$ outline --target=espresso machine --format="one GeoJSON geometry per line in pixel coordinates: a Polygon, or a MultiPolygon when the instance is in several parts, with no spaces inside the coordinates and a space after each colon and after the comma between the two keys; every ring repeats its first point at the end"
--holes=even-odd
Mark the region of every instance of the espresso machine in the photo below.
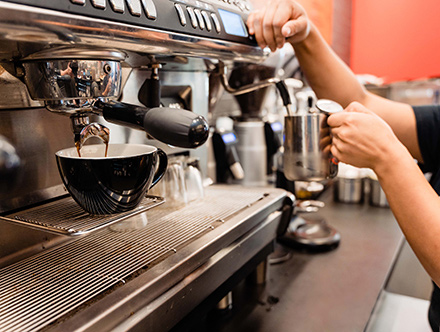
{"type": "Polygon", "coordinates": [[[236,144],[239,158],[242,162],[245,176],[241,179],[235,179],[235,182],[245,186],[264,186],[271,182],[276,166],[277,155],[282,153],[284,115],[293,114],[295,105],[294,90],[302,87],[303,83],[296,79],[287,77],[282,68],[284,61],[284,50],[272,54],[263,64],[235,64],[231,69],[219,64],[213,74],[219,77],[222,85],[227,93],[222,100],[222,107],[229,110],[229,116],[234,119],[234,131],[237,137],[236,144]],[[238,114],[230,110],[239,109],[238,114]]]}
{"type": "Polygon", "coordinates": [[[232,68],[235,63],[260,63],[267,55],[248,33],[244,22],[251,9],[249,1],[179,0],[14,0],[0,2],[0,326],[0,331],[168,331],[190,317],[197,317],[222,299],[236,283],[264,263],[273,249],[274,239],[286,230],[295,198],[286,191],[273,188],[246,188],[216,184],[206,187],[204,197],[178,208],[167,208],[160,197],[147,195],[145,204],[127,213],[95,216],[81,210],[66,191],[57,169],[55,152],[81,144],[86,132],[99,142],[154,145],[170,156],[198,157],[203,177],[207,174],[208,150],[206,143],[211,108],[220,94],[209,83],[210,74],[220,64],[232,68]]]}
{"type": "MultiPolygon", "coordinates": [[[[246,93],[234,96],[239,105],[241,112],[241,116],[236,119],[234,126],[236,132],[239,140],[238,153],[241,159],[243,159],[244,179],[240,182],[246,186],[263,186],[267,184],[267,148],[265,130],[265,124],[263,120],[262,110],[267,94],[270,90],[270,86],[246,93]]],[[[233,89],[274,77],[276,73],[276,68],[253,63],[252,65],[237,65],[232,71],[229,80],[229,84],[233,89]]]]}

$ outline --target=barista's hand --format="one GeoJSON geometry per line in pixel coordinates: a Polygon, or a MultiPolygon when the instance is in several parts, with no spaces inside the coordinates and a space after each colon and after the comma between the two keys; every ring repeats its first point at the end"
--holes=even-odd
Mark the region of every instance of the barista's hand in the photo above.
{"type": "Polygon", "coordinates": [[[370,111],[359,103],[355,102],[349,105],[344,112],[334,114],[329,117],[327,123],[331,127],[332,141],[331,152],[338,160],[359,167],[364,167],[373,169],[377,172],[391,164],[395,159],[400,157],[404,153],[408,153],[406,149],[396,136],[388,124],[378,116],[370,111]]]}
{"type": "Polygon", "coordinates": [[[60,75],[62,76],[67,75],[72,76],[73,74],[73,72],[70,66],[70,62],[69,61],[67,68],[64,70],[60,70],[60,75]]]}
{"type": "Polygon", "coordinates": [[[247,22],[250,34],[255,34],[256,39],[260,47],[263,48],[267,46],[273,51],[283,46],[286,40],[293,44],[302,41],[308,36],[310,29],[310,23],[304,9],[297,3],[291,0],[273,0],[268,2],[267,6],[263,9],[254,12],[249,15],[247,22]]]}

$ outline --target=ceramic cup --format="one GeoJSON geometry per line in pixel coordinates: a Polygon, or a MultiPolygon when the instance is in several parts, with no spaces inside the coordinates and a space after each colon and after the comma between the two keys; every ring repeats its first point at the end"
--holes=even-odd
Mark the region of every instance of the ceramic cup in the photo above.
{"type": "Polygon", "coordinates": [[[137,144],[110,144],[108,148],[108,156],[105,158],[105,144],[100,144],[84,146],[81,150],[81,157],[79,157],[76,148],[70,148],[58,151],[56,157],[58,167],[63,183],[73,198],[83,209],[91,214],[111,214],[129,211],[137,207],[146,194],[163,176],[167,167],[167,156],[162,150],[153,146],[137,144]]]}

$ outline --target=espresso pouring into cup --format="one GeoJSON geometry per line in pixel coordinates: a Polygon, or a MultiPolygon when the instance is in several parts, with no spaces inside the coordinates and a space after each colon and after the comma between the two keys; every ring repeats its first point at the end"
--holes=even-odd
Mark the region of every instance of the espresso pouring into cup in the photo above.
{"type": "MultiPolygon", "coordinates": [[[[209,126],[204,118],[188,110],[159,107],[157,101],[144,107],[120,102],[116,100],[120,95],[122,87],[122,62],[127,55],[116,50],[60,47],[35,53],[23,59],[17,65],[21,67],[22,77],[33,99],[44,101],[47,109],[52,112],[66,115],[71,118],[76,147],[58,151],[56,157],[59,171],[65,186],[75,200],[83,209],[92,214],[112,214],[134,209],[145,196],[146,192],[160,180],[167,168],[167,156],[162,150],[152,146],[127,144],[109,144],[109,133],[106,127],[96,123],[89,124],[89,115],[101,115],[107,121],[136,129],[143,130],[156,139],[170,145],[186,148],[195,148],[201,145],[207,140],[209,133],[209,126]],[[106,143],[101,145],[82,145],[90,137],[98,137],[106,143]],[[105,150],[108,145],[108,157],[105,150]]],[[[160,99],[160,88],[158,74],[159,64],[155,64],[150,81],[155,81],[150,92],[149,98],[139,98],[148,101],[160,99]]]]}

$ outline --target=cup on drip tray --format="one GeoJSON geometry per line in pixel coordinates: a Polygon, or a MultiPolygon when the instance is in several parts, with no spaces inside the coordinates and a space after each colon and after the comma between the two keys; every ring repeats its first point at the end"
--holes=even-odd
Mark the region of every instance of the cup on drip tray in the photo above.
{"type": "Polygon", "coordinates": [[[105,157],[105,144],[99,144],[82,146],[80,158],[76,147],[61,150],[56,153],[56,158],[60,175],[65,186],[74,199],[83,209],[91,214],[99,215],[125,212],[136,208],[145,196],[148,190],[152,188],[163,176],[167,167],[167,155],[160,149],[153,146],[138,144],[108,144],[108,157],[105,157]]]}

